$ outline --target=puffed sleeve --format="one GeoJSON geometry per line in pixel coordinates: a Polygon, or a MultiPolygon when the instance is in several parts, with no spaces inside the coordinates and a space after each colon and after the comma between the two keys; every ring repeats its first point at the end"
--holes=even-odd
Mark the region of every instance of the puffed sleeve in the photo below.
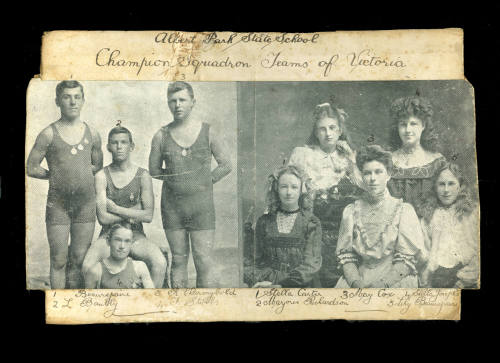
{"type": "Polygon", "coordinates": [[[477,287],[479,278],[480,263],[479,260],[479,219],[478,221],[479,212],[476,208],[469,216],[463,218],[463,232],[466,236],[465,241],[465,246],[462,247],[464,256],[464,262],[465,266],[457,272],[457,276],[464,287],[477,287]]]}
{"type": "Polygon", "coordinates": [[[298,167],[304,170],[306,169],[306,161],[307,149],[304,147],[298,147],[294,148],[289,159],[288,164],[289,165],[293,165],[298,167]]]}
{"type": "Polygon", "coordinates": [[[349,204],[351,205],[346,206],[344,210],[339,231],[336,254],[340,267],[347,263],[351,263],[358,264],[358,257],[357,253],[353,250],[353,240],[354,218],[354,204],[349,204]]]}
{"type": "Polygon", "coordinates": [[[429,223],[426,222],[424,218],[420,218],[420,225],[424,239],[424,247],[425,247],[422,253],[421,257],[424,262],[428,262],[430,257],[430,254],[432,250],[432,244],[431,229],[429,223]]]}
{"type": "Polygon", "coordinates": [[[393,263],[404,263],[410,270],[412,274],[417,274],[416,264],[418,259],[426,255],[424,237],[420,222],[414,209],[410,204],[403,203],[401,213],[399,225],[398,240],[396,244],[393,263]]]}
{"type": "Polygon", "coordinates": [[[316,273],[320,270],[322,261],[321,253],[322,231],[320,220],[316,216],[311,216],[306,226],[306,241],[303,252],[303,262],[299,266],[292,270],[286,278],[278,283],[284,287],[298,287],[307,285],[314,277],[316,273]]]}

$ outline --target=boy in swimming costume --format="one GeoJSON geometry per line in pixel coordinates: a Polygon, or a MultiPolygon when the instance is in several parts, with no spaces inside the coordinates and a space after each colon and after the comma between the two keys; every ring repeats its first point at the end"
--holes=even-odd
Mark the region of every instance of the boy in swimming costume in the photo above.
{"type": "Polygon", "coordinates": [[[102,289],[120,289],[143,288],[154,288],[154,284],[150,277],[148,269],[144,262],[140,261],[136,261],[129,257],[133,241],[133,232],[126,223],[124,224],[115,224],[109,229],[109,233],[106,240],[110,250],[110,255],[90,268],[88,272],[85,276],[85,287],[89,289],[99,288],[102,289]]]}
{"type": "Polygon", "coordinates": [[[102,168],[103,157],[101,147],[101,140],[99,134],[80,119],[80,113],[85,101],[83,87],[78,81],[62,81],[56,87],[56,105],[60,108],[61,118],[46,128],[39,134],[27,160],[27,174],[31,177],[49,180],[49,187],[46,211],[46,226],[50,252],[50,282],[52,290],[65,288],[67,278],[70,288],[82,288],[84,284],[81,272],[81,267],[86,253],[91,243],[95,227],[96,211],[94,181],[94,174],[102,168]],[[43,159],[47,160],[48,170],[41,166],[43,159]],[[66,266],[68,265],[68,279],[66,275],[66,266]],[[71,242],[68,248],[68,237],[70,237],[71,242]]]}
{"type": "Polygon", "coordinates": [[[95,175],[95,182],[97,205],[97,217],[102,227],[99,237],[91,246],[85,258],[83,265],[84,276],[91,267],[109,256],[110,250],[109,244],[106,239],[111,226],[116,223],[127,222],[131,223],[131,228],[133,232],[133,242],[130,253],[132,258],[145,262],[149,268],[154,283],[157,288],[163,287],[167,265],[167,261],[159,247],[146,238],[142,223],[150,223],[153,217],[154,205],[154,197],[151,177],[148,171],[133,164],[129,155],[134,149],[134,145],[131,132],[120,124],[109,131],[107,149],[112,155],[112,163],[95,175]]]}
{"type": "Polygon", "coordinates": [[[167,95],[169,108],[174,118],[173,122],[161,128],[153,137],[149,161],[150,172],[153,177],[163,181],[161,204],[163,226],[172,252],[171,284],[173,288],[187,287],[188,278],[187,267],[190,249],[190,240],[196,272],[196,287],[214,287],[216,282],[212,272],[213,264],[211,256],[214,243],[215,215],[213,196],[213,184],[231,172],[231,162],[224,150],[221,141],[210,125],[192,117],[191,112],[196,103],[191,85],[185,82],[174,82],[168,85],[167,95]],[[212,154],[219,165],[211,170],[212,154]]]}

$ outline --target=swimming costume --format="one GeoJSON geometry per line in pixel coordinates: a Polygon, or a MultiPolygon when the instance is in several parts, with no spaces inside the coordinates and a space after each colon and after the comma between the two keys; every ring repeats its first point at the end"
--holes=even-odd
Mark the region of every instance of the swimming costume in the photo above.
{"type": "Polygon", "coordinates": [[[168,125],[161,128],[163,137],[161,146],[162,160],[165,161],[167,179],[163,182],[161,206],[163,226],[165,230],[176,230],[180,229],[193,230],[215,230],[215,212],[213,198],[213,186],[211,170],[211,161],[212,155],[209,140],[209,125],[203,122],[200,132],[195,142],[188,148],[181,147],[172,137],[168,125]]]}
{"type": "MultiPolygon", "coordinates": [[[[109,170],[109,166],[105,166],[104,171],[107,181],[106,194],[107,198],[113,201],[117,205],[126,208],[130,208],[132,207],[141,201],[141,178],[143,173],[147,172],[145,168],[138,167],[137,172],[129,184],[121,188],[117,188],[113,182],[109,170]]],[[[137,232],[145,237],[142,222],[131,224],[131,228],[135,236],[137,232]]],[[[100,233],[100,237],[107,233],[111,227],[111,225],[103,225],[100,233]]]]}
{"type": "Polygon", "coordinates": [[[46,212],[46,224],[51,225],[67,225],[73,223],[90,223],[96,221],[96,209],[94,179],[91,160],[92,138],[89,126],[85,123],[85,131],[82,140],[73,146],[65,142],[60,135],[54,122],[51,126],[53,133],[53,139],[47,150],[46,158],[49,169],[49,187],[46,212]]]}
{"type": "Polygon", "coordinates": [[[121,271],[115,274],[110,273],[103,261],[100,262],[102,268],[102,272],[100,284],[99,288],[104,289],[120,289],[143,288],[142,284],[135,270],[132,259],[129,257],[125,268],[121,271]]]}

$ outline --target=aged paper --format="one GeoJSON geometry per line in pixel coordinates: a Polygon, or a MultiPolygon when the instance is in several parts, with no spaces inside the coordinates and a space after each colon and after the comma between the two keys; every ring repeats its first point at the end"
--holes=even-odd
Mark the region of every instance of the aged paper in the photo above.
{"type": "Polygon", "coordinates": [[[206,81],[319,81],[453,79],[463,79],[463,33],[461,29],[311,33],[241,33],[221,32],[189,33],[174,31],[156,31],[134,32],[58,31],[48,33],[43,37],[41,75],[42,80],[67,79],[92,80],[173,80],[206,81]]]}
{"type": "MultiPolygon", "coordinates": [[[[175,80],[192,82],[197,101],[197,115],[209,115],[209,124],[221,130],[234,170],[214,187],[214,201],[217,214],[216,241],[220,288],[208,289],[193,288],[142,290],[59,289],[46,291],[46,319],[49,324],[77,324],[168,321],[253,321],[330,319],[372,320],[460,319],[460,290],[432,288],[331,288],[277,288],[240,288],[254,285],[246,274],[248,239],[254,238],[258,217],[265,212],[264,188],[268,175],[281,166],[312,128],[302,123],[319,103],[336,99],[357,122],[348,126],[355,145],[380,144],[385,148],[389,142],[384,133],[391,128],[386,113],[393,98],[421,92],[443,107],[434,105],[434,114],[442,115],[458,106],[462,111],[459,122],[464,131],[461,141],[466,147],[466,151],[453,149],[457,134],[443,136],[444,156],[447,160],[463,159],[470,179],[476,179],[473,103],[473,89],[464,81],[463,60],[463,33],[461,29],[312,33],[243,33],[221,32],[190,33],[174,31],[118,32],[59,31],[46,33],[43,38],[40,79],[33,80],[28,91],[27,156],[39,132],[58,117],[57,108],[46,114],[56,85],[60,80],[83,80],[86,103],[83,114],[102,137],[105,166],[111,160],[105,149],[107,132],[119,118],[131,130],[137,145],[132,157],[137,164],[146,167],[154,132],[165,123],[169,113],[165,100],[167,83],[175,80]]],[[[27,183],[27,256],[28,288],[48,288],[48,243],[33,242],[35,236],[44,235],[45,182],[29,179],[27,183]]],[[[162,227],[162,215],[158,210],[145,228],[147,236],[162,242],[161,251],[169,249],[162,227]]],[[[156,208],[160,209],[161,184],[152,181],[156,208]]],[[[452,112],[443,120],[442,131],[452,125],[453,116],[452,112]]],[[[197,284],[191,277],[195,269],[190,259],[190,285],[197,284]]],[[[94,241],[100,232],[96,223],[94,241]]]]}
{"type": "Polygon", "coordinates": [[[166,322],[185,321],[189,322],[228,321],[263,321],[337,319],[360,320],[415,320],[424,319],[447,320],[460,320],[460,290],[446,289],[298,289],[229,289],[221,288],[217,289],[120,290],[68,290],[46,291],[47,323],[64,324],[119,323],[130,322],[166,322]]]}

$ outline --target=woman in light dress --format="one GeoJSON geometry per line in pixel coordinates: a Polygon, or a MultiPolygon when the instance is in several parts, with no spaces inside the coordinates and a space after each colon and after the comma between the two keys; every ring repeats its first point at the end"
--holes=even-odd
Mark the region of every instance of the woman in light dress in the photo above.
{"type": "Polygon", "coordinates": [[[357,155],[357,164],[361,172],[366,191],[362,198],[347,206],[343,213],[336,254],[343,271],[343,276],[334,287],[341,288],[395,288],[399,287],[410,288],[418,288],[418,277],[416,267],[418,260],[425,257],[425,251],[424,239],[417,215],[411,205],[391,196],[387,188],[387,184],[390,179],[393,166],[391,153],[384,150],[378,145],[364,147],[357,155]]]}
{"type": "Polygon", "coordinates": [[[436,174],[434,181],[434,188],[421,205],[423,216],[421,220],[427,247],[430,251],[427,265],[422,274],[421,286],[440,288],[478,288],[479,270],[479,257],[478,212],[477,205],[472,198],[466,181],[459,167],[453,163],[446,166],[436,174]]]}
{"type": "Polygon", "coordinates": [[[342,272],[338,268],[335,253],[342,212],[345,207],[359,197],[361,193],[362,178],[356,166],[355,153],[350,145],[345,126],[347,115],[343,110],[333,106],[328,103],[317,105],[313,115],[314,123],[311,135],[306,145],[302,147],[296,147],[291,154],[288,164],[297,166],[306,172],[311,179],[311,187],[314,193],[314,205],[313,212],[320,219],[323,231],[322,240],[322,255],[323,261],[317,285],[323,287],[334,287],[342,272]]]}

